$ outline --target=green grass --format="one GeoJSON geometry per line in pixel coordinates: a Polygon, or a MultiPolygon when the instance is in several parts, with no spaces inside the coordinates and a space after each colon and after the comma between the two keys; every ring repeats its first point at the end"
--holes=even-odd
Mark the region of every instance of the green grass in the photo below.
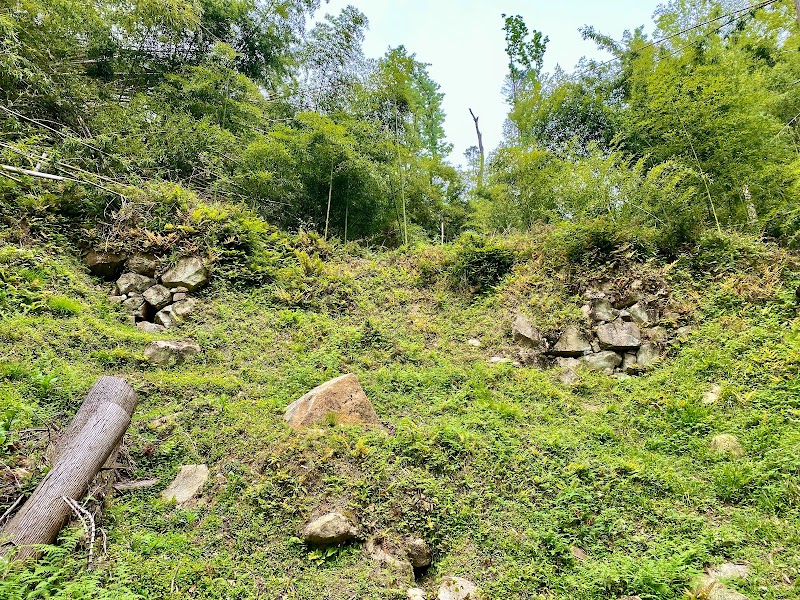
{"type": "MultiPolygon", "coordinates": [[[[50,258],[60,277],[36,277],[51,298],[48,311],[17,311],[0,321],[0,415],[13,408],[18,416],[9,437],[23,446],[0,457],[12,469],[26,452],[35,458],[43,445],[22,430],[68,421],[99,374],[124,375],[138,390],[140,405],[126,440],[135,478],[159,477],[157,488],[109,498],[102,525],[108,536],[108,554],[92,571],[74,570],[69,577],[98,591],[118,583],[144,598],[404,598],[404,592],[377,588],[372,565],[356,544],[321,558],[296,541],[297,529],[320,506],[343,505],[356,515],[365,531],[393,537],[420,534],[434,547],[435,564],[419,584],[432,592],[442,575],[464,576],[478,583],[489,598],[604,599],[631,595],[663,600],[680,598],[693,576],[709,565],[727,561],[748,561],[754,570],[749,580],[731,584],[752,598],[779,599],[797,597],[783,577],[798,577],[800,537],[800,324],[792,304],[797,275],[786,268],[778,275],[761,266],[694,285],[688,270],[635,262],[619,268],[634,276],[667,277],[675,303],[692,312],[698,328],[653,371],[640,378],[621,380],[589,374],[572,390],[559,384],[555,372],[488,364],[487,357],[513,353],[508,324],[517,309],[529,314],[543,330],[552,331],[580,315],[578,274],[523,252],[513,273],[476,297],[445,277],[448,249],[423,248],[409,252],[337,257],[307,268],[335,293],[336,303],[305,309],[280,305],[281,291],[310,293],[305,285],[278,281],[261,289],[218,287],[203,294],[201,313],[177,334],[198,340],[203,356],[167,371],[144,364],[140,355],[151,337],[129,326],[73,261],[50,258]],[[322,431],[292,432],[281,419],[284,407],[316,385],[348,371],[358,374],[386,429],[375,431],[332,425],[322,431]],[[184,463],[207,462],[213,474],[199,504],[182,509],[162,503],[157,496],[184,463]],[[708,442],[721,432],[737,435],[748,454],[737,460],[711,453],[708,442]],[[703,395],[715,383],[724,388],[717,405],[704,405],[703,395]],[[54,297],[81,300],[52,311],[54,297]],[[572,556],[573,545],[589,554],[583,562],[572,556]],[[484,343],[478,350],[465,343],[475,336],[484,343]]],[[[43,475],[44,464],[36,461],[24,488],[29,491],[43,475]]]]}

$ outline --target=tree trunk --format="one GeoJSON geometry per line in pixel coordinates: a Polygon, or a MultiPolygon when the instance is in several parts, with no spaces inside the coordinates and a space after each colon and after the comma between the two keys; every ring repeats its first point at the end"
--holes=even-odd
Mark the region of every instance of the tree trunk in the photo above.
{"type": "MultiPolygon", "coordinates": [[[[472,109],[468,109],[474,121],[476,131],[478,139],[478,144],[480,156],[480,162],[479,166],[477,187],[478,191],[482,191],[484,183],[485,169],[485,153],[482,134],[479,127],[479,117],[476,117],[472,109]]],[[[800,2],[800,0],[796,1],[800,2]]]]}
{"type": "Polygon", "coordinates": [[[329,225],[332,197],[332,188],[334,169],[334,165],[333,160],[332,162],[329,180],[329,191],[327,207],[325,227],[324,238],[326,241],[328,238],[329,225]]]}
{"type": "Polygon", "coordinates": [[[97,382],[71,423],[54,447],[54,465],[25,504],[0,533],[0,555],[7,556],[16,548],[15,559],[23,559],[37,555],[35,546],[53,543],[73,511],[64,499],[79,501],[86,492],[90,484],[107,461],[114,456],[130,423],[136,403],[135,392],[124,380],[111,377],[102,377],[97,382]]]}
{"type": "Polygon", "coordinates": [[[797,14],[798,23],[800,26],[800,0],[796,0],[794,1],[797,14]]]}

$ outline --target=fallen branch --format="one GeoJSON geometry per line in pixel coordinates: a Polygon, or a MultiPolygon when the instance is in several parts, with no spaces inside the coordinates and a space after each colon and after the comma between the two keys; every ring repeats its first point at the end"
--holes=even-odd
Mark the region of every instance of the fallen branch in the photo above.
{"type": "Polygon", "coordinates": [[[79,510],[75,508],[100,470],[115,454],[130,423],[136,402],[134,391],[124,380],[110,377],[101,377],[56,445],[54,452],[54,465],[27,501],[0,533],[0,556],[24,559],[37,555],[37,546],[53,543],[72,512],[79,510]]]}

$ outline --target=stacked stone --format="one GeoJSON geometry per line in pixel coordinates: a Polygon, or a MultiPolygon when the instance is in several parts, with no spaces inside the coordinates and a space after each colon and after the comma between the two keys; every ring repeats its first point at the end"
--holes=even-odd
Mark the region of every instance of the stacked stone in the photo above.
{"type": "Polygon", "coordinates": [[[176,265],[158,277],[157,273],[159,262],[158,258],[150,254],[136,253],[129,257],[120,254],[92,251],[86,257],[86,263],[93,274],[109,279],[117,278],[111,301],[123,307],[140,329],[150,333],[159,333],[179,325],[195,310],[197,303],[189,294],[207,285],[209,278],[208,270],[200,257],[186,257],[179,260],[176,265]]]}

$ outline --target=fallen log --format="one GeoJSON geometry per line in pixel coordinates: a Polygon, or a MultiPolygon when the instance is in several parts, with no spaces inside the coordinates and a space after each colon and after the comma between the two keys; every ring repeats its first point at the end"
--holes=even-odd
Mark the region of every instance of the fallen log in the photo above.
{"type": "Polygon", "coordinates": [[[0,556],[24,559],[37,555],[36,546],[55,542],[59,532],[73,512],[72,501],[79,502],[92,481],[108,461],[113,459],[131,420],[136,403],[135,392],[123,379],[101,376],[71,423],[56,443],[53,455],[53,466],[28,500],[0,533],[0,556]]]}

